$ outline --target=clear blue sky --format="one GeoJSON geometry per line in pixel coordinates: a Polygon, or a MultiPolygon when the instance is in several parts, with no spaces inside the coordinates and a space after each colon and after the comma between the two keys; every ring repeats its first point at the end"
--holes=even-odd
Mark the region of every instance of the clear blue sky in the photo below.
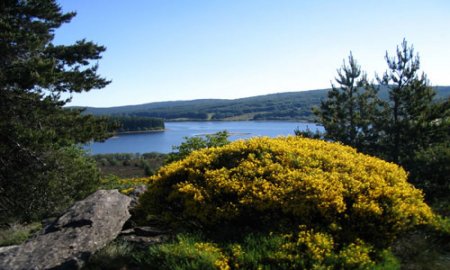
{"type": "Polygon", "coordinates": [[[71,105],[78,105],[103,107],[172,100],[186,100],[204,98],[237,98],[271,93],[328,88],[343,60],[351,51],[371,79],[375,72],[382,73],[386,68],[384,57],[386,51],[393,54],[397,45],[405,38],[412,44],[420,56],[423,71],[427,74],[432,85],[450,85],[450,0],[343,0],[337,1],[314,0],[307,1],[291,0],[107,0],[59,0],[64,11],[76,11],[79,15],[56,31],[55,44],[70,44],[80,39],[85,38],[107,47],[100,64],[99,73],[113,82],[105,88],[74,96],[71,105]]]}

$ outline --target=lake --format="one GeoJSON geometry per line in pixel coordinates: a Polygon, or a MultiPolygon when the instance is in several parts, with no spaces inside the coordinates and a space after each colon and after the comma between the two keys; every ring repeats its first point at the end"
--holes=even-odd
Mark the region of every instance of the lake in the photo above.
{"type": "Polygon", "coordinates": [[[223,121],[217,122],[210,121],[206,122],[165,122],[166,131],[131,134],[122,134],[111,138],[101,143],[95,142],[85,147],[93,154],[116,153],[140,153],[153,152],[168,153],[172,151],[172,146],[177,145],[184,141],[184,137],[199,136],[207,134],[212,134],[221,131],[226,130],[231,133],[230,140],[245,139],[256,136],[264,136],[273,137],[290,135],[294,135],[294,129],[306,130],[308,128],[313,131],[323,131],[323,127],[317,125],[313,123],[308,123],[281,121],[223,121]]]}

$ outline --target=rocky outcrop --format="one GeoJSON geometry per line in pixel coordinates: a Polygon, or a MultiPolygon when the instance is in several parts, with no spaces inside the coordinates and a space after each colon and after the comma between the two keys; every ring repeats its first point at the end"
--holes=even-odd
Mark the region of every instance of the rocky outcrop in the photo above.
{"type": "Polygon", "coordinates": [[[13,247],[0,254],[0,269],[76,269],[81,267],[91,254],[100,249],[116,238],[121,231],[124,224],[130,217],[128,210],[131,199],[115,190],[99,190],[82,201],[77,202],[52,224],[46,228],[44,232],[31,239],[19,246],[13,247]]]}

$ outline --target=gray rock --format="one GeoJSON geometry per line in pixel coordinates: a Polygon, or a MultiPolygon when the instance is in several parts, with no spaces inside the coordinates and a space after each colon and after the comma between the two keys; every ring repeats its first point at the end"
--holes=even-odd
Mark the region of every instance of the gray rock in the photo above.
{"type": "Polygon", "coordinates": [[[41,234],[31,239],[18,247],[10,249],[0,254],[0,269],[79,269],[91,254],[107,245],[111,241],[115,239],[122,229],[123,224],[129,219],[130,215],[128,209],[131,199],[115,190],[99,190],[88,197],[84,200],[76,203],[64,214],[60,217],[41,234]]]}
{"type": "Polygon", "coordinates": [[[0,259],[2,259],[2,257],[1,256],[7,252],[11,251],[12,250],[16,249],[20,246],[16,245],[11,245],[13,246],[6,246],[0,247],[0,259]]]}
{"type": "Polygon", "coordinates": [[[139,185],[141,186],[136,186],[131,193],[127,195],[132,199],[132,200],[130,204],[130,210],[138,205],[139,197],[148,190],[146,185],[139,185]]]}

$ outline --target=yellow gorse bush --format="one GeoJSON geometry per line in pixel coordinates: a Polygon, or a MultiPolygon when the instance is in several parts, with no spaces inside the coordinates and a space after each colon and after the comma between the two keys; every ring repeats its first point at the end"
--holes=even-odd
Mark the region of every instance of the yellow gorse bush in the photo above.
{"type": "Polygon", "coordinates": [[[276,259],[289,262],[294,268],[303,269],[372,269],[375,264],[370,255],[373,250],[371,246],[358,239],[349,244],[340,245],[335,242],[330,234],[321,232],[316,232],[312,229],[307,229],[306,226],[300,226],[298,234],[292,234],[284,235],[285,242],[277,252],[275,256],[276,259]]]}
{"type": "Polygon", "coordinates": [[[181,220],[188,220],[202,227],[214,227],[225,223],[232,224],[271,226],[284,222],[295,226],[302,225],[330,232],[342,241],[353,242],[356,238],[376,242],[381,239],[385,242],[393,239],[397,233],[416,225],[428,223],[432,217],[431,209],[423,202],[423,194],[406,181],[407,175],[403,169],[396,165],[358,152],[353,148],[334,143],[298,137],[287,137],[271,138],[261,137],[247,140],[234,142],[219,148],[210,148],[196,151],[183,160],[167,165],[149,179],[149,189],[141,198],[141,209],[148,214],[162,216],[165,220],[174,224],[181,220]]]}

